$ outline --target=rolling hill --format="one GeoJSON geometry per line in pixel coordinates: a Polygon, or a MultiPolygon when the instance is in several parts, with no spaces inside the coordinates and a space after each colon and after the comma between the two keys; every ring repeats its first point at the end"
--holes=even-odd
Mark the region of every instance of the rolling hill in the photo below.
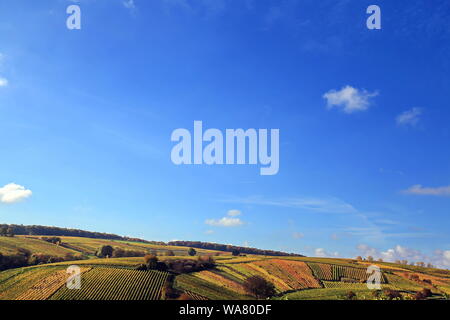
{"type": "MultiPolygon", "coordinates": [[[[366,283],[368,276],[366,269],[371,263],[349,259],[337,259],[285,256],[256,255],[252,254],[233,256],[230,252],[202,249],[196,249],[196,256],[188,256],[188,247],[162,245],[137,241],[61,236],[61,242],[55,244],[42,240],[40,236],[28,236],[0,237],[0,251],[3,255],[12,254],[19,248],[27,250],[34,254],[45,254],[63,257],[69,253],[83,258],[82,260],[47,263],[7,270],[0,272],[0,300],[143,300],[166,299],[219,300],[254,299],[245,289],[244,284],[249,277],[258,276],[273,284],[276,293],[271,299],[344,299],[351,290],[358,299],[378,299],[385,296],[379,292],[376,296],[373,290],[368,289],[366,283]],[[116,249],[131,250],[156,254],[159,262],[168,266],[174,263],[190,261],[194,264],[199,260],[198,256],[211,256],[214,260],[213,267],[180,271],[175,268],[166,270],[142,270],[143,257],[98,258],[94,254],[102,246],[110,246],[116,249]],[[79,265],[81,274],[81,290],[68,289],[66,285],[69,275],[66,271],[70,265],[79,265]]],[[[431,294],[427,299],[447,299],[450,293],[450,271],[380,262],[376,262],[382,272],[381,281],[383,290],[397,291],[404,299],[412,299],[417,292],[428,289],[431,294]]]]}

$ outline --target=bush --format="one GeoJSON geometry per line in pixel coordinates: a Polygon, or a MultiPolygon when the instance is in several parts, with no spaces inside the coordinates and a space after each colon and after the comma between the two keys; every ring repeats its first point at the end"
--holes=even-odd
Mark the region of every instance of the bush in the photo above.
{"type": "Polygon", "coordinates": [[[270,297],[274,295],[275,295],[275,289],[274,285],[263,278],[259,276],[253,276],[246,279],[243,285],[246,292],[251,295],[255,297],[257,298],[255,299],[266,298],[270,297]]]}
{"type": "Polygon", "coordinates": [[[195,256],[197,252],[196,251],[195,249],[191,248],[188,250],[188,254],[191,256],[195,256]]]}
{"type": "Polygon", "coordinates": [[[353,291],[348,291],[345,295],[345,299],[348,300],[356,300],[357,298],[356,292],[355,294],[353,291]]]}
{"type": "Polygon", "coordinates": [[[387,299],[392,300],[402,300],[403,298],[403,297],[400,292],[395,290],[389,289],[384,291],[384,295],[385,295],[387,299]]]}

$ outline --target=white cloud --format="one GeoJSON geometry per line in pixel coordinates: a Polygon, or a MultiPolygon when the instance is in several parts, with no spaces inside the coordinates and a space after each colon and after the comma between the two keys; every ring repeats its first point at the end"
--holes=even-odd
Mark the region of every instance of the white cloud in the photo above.
{"type": "Polygon", "coordinates": [[[370,98],[374,97],[379,94],[376,92],[371,93],[365,90],[360,90],[348,85],[337,91],[333,89],[329,91],[323,95],[323,98],[327,100],[327,108],[332,109],[333,107],[340,108],[344,112],[349,114],[360,111],[364,111],[368,109],[370,105],[370,98]]]}
{"type": "Polygon", "coordinates": [[[450,267],[450,250],[443,251],[441,250],[436,250],[433,255],[430,256],[423,253],[419,250],[409,248],[398,245],[385,251],[380,251],[374,248],[364,244],[361,244],[356,247],[362,255],[366,257],[371,256],[375,259],[381,258],[385,261],[389,262],[393,262],[405,260],[409,263],[414,262],[414,263],[421,262],[430,263],[435,266],[442,268],[446,268],[450,267]]]}
{"type": "Polygon", "coordinates": [[[209,219],[205,221],[205,223],[212,226],[225,227],[234,227],[242,225],[243,223],[239,218],[225,217],[222,218],[218,220],[214,219],[209,219]]]}
{"type": "Polygon", "coordinates": [[[420,115],[422,114],[422,109],[420,108],[416,108],[416,107],[404,112],[397,116],[396,121],[398,125],[399,125],[408,126],[406,125],[414,126],[418,123],[420,119],[420,115]]]}
{"type": "Polygon", "coordinates": [[[444,196],[450,196],[450,186],[438,187],[432,188],[434,187],[424,187],[418,184],[410,187],[402,192],[408,194],[421,195],[444,196]]]}
{"type": "Polygon", "coordinates": [[[205,234],[212,234],[215,232],[212,230],[209,230],[205,231],[205,234]]]}
{"type": "Polygon", "coordinates": [[[304,234],[299,232],[294,232],[292,235],[293,238],[296,239],[300,239],[304,238],[304,234]]]}
{"type": "Polygon", "coordinates": [[[339,253],[337,252],[330,253],[325,250],[326,249],[320,248],[316,248],[314,252],[314,255],[317,257],[338,257],[339,255],[339,253]]]}
{"type": "Polygon", "coordinates": [[[227,214],[229,216],[233,217],[241,215],[241,211],[239,210],[229,210],[227,214]]]}
{"type": "Polygon", "coordinates": [[[134,1],[135,0],[124,0],[123,3],[124,6],[128,9],[135,9],[136,7],[134,1]]]}
{"type": "Polygon", "coordinates": [[[6,78],[0,77],[0,87],[4,87],[8,85],[9,83],[9,82],[6,78]]]}
{"type": "Polygon", "coordinates": [[[14,183],[10,183],[0,188],[0,202],[9,204],[19,202],[31,196],[33,191],[26,189],[22,186],[14,183]]]}

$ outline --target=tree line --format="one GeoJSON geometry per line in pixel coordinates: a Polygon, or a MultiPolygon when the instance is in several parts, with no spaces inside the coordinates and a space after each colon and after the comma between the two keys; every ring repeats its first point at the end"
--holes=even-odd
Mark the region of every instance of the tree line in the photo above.
{"type": "Polygon", "coordinates": [[[115,234],[96,232],[88,231],[77,229],[55,227],[35,225],[29,225],[0,224],[0,236],[25,235],[57,236],[65,236],[80,237],[102,239],[114,240],[131,241],[135,241],[153,244],[164,245],[166,244],[163,242],[153,241],[149,241],[137,238],[121,236],[115,234]]]}
{"type": "Polygon", "coordinates": [[[245,254],[252,254],[274,256],[292,256],[303,257],[303,255],[278,251],[268,250],[264,250],[255,248],[236,246],[221,244],[205,242],[195,241],[172,241],[167,244],[173,246],[191,247],[195,248],[220,251],[233,252],[233,251],[245,254]]]}

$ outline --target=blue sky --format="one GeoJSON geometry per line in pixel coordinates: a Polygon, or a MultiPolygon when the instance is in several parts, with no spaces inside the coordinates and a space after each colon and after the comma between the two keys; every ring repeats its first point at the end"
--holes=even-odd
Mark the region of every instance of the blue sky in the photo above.
{"type": "Polygon", "coordinates": [[[154,240],[200,240],[296,252],[308,255],[351,257],[370,254],[387,259],[426,260],[442,266],[450,266],[450,191],[449,106],[450,68],[450,4],[445,1],[408,1],[352,1],[152,0],[131,0],[19,1],[0,3],[0,107],[2,135],[0,142],[0,222],[53,225],[129,235],[154,240]],[[170,159],[172,131],[180,127],[192,130],[194,120],[202,120],[205,128],[263,128],[280,130],[280,169],[277,175],[261,176],[257,165],[175,166],[170,159]],[[81,30],[66,29],[66,8],[73,3],[81,6],[81,30]],[[366,8],[373,3],[381,6],[382,30],[368,30],[366,8]]]}

